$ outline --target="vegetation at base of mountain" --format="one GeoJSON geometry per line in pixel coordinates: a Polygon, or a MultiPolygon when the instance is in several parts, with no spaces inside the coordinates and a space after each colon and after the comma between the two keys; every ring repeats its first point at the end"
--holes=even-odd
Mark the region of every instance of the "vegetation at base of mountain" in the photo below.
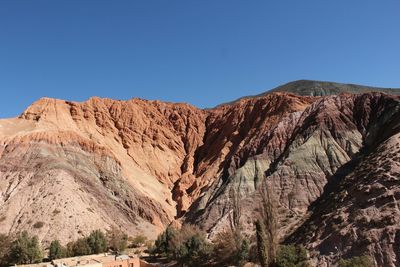
{"type": "Polygon", "coordinates": [[[73,241],[69,242],[66,246],[67,251],[67,255],[68,257],[79,256],[87,255],[91,254],[90,246],[89,245],[86,238],[80,238],[75,241],[73,241]]]}
{"type": "Polygon", "coordinates": [[[276,267],[309,267],[310,265],[308,262],[308,253],[306,249],[302,246],[288,245],[281,245],[278,250],[276,258],[276,267]]]}
{"type": "Polygon", "coordinates": [[[233,239],[234,243],[232,259],[233,259],[235,265],[242,266],[248,261],[249,251],[250,244],[246,236],[242,233],[243,229],[241,220],[242,216],[241,200],[241,196],[238,188],[237,190],[232,188],[230,192],[231,197],[233,201],[232,202],[232,216],[230,216],[230,226],[231,236],[233,239]]]}
{"type": "MultiPolygon", "coordinates": [[[[147,245],[150,252],[163,256],[171,262],[175,262],[181,266],[191,266],[195,267],[210,266],[247,266],[251,263],[261,265],[259,254],[259,242],[254,241],[255,237],[245,236],[240,230],[232,231],[234,227],[218,233],[212,242],[208,241],[205,233],[195,226],[185,225],[179,230],[169,226],[157,239],[154,244],[150,244],[144,236],[138,236],[132,239],[134,244],[147,245]],[[237,241],[239,236],[241,240],[237,241]]],[[[49,259],[52,260],[67,257],[86,255],[105,252],[112,247],[111,242],[119,236],[125,238],[125,234],[116,229],[112,229],[106,234],[100,230],[92,231],[88,236],[69,243],[65,247],[57,240],[52,241],[49,247],[49,259]]],[[[12,264],[29,264],[41,262],[43,258],[43,251],[36,236],[31,236],[25,231],[17,235],[14,240],[11,236],[0,234],[0,267],[12,264]]],[[[295,245],[282,245],[276,247],[276,253],[274,258],[269,260],[266,267],[309,267],[309,253],[304,247],[295,245]]],[[[367,256],[349,258],[338,261],[338,267],[375,267],[371,258],[367,256]]]]}
{"type": "Polygon", "coordinates": [[[90,233],[89,236],[81,238],[75,241],[68,243],[66,247],[66,256],[72,257],[73,256],[79,256],[92,254],[96,254],[106,252],[109,250],[119,253],[125,250],[127,242],[127,235],[118,229],[117,228],[113,228],[107,232],[107,234],[100,230],[95,230],[90,233]]]}
{"type": "MultiPolygon", "coordinates": [[[[91,253],[96,254],[101,253],[107,251],[107,242],[108,244],[105,234],[100,230],[96,230],[91,232],[86,241],[88,245],[90,248],[91,253]]],[[[109,239],[110,245],[112,240],[113,239],[109,239]]],[[[114,251],[114,246],[113,249],[114,251]]]]}
{"type": "Polygon", "coordinates": [[[213,257],[215,262],[223,266],[228,266],[232,265],[237,266],[242,266],[249,261],[249,253],[250,243],[247,238],[244,237],[239,239],[236,238],[238,235],[229,231],[222,231],[216,235],[213,241],[213,257]]]}
{"type": "Polygon", "coordinates": [[[51,242],[49,249],[49,258],[50,260],[59,259],[64,257],[67,255],[67,251],[66,250],[61,244],[59,240],[55,240],[51,242]]]}
{"type": "Polygon", "coordinates": [[[367,256],[358,256],[348,259],[341,259],[338,264],[339,267],[375,267],[375,265],[372,260],[371,257],[367,256]]]}
{"type": "Polygon", "coordinates": [[[178,231],[170,226],[161,234],[159,236],[155,242],[155,246],[153,252],[164,256],[171,260],[178,262],[182,266],[209,266],[208,264],[211,259],[212,253],[212,244],[207,240],[204,232],[197,227],[190,225],[185,225],[178,231]]]}
{"type": "Polygon", "coordinates": [[[118,227],[113,226],[110,230],[107,231],[107,236],[109,247],[109,248],[115,252],[120,253],[126,249],[128,242],[128,237],[124,232],[117,228],[118,227]]]}
{"type": "MultiPolygon", "coordinates": [[[[122,252],[127,247],[127,235],[118,229],[111,229],[106,234],[100,230],[94,230],[86,237],[79,238],[75,241],[69,242],[66,246],[62,246],[59,240],[54,240],[50,243],[48,259],[52,260],[67,257],[79,256],[102,253],[111,250],[118,253],[122,252]]],[[[43,260],[43,251],[38,240],[37,236],[30,236],[26,230],[14,237],[2,234],[0,234],[0,267],[12,264],[27,264],[38,263],[43,260]]]]}
{"type": "Polygon", "coordinates": [[[159,235],[155,242],[155,245],[152,252],[154,254],[160,254],[167,257],[171,257],[172,247],[171,243],[173,238],[177,235],[178,231],[174,228],[172,226],[168,226],[164,232],[159,235]]]}
{"type": "Polygon", "coordinates": [[[43,252],[40,246],[37,236],[30,236],[27,231],[21,232],[11,244],[8,256],[7,255],[8,264],[26,264],[39,263],[43,258],[43,252]]]}
{"type": "MultiPolygon", "coordinates": [[[[243,236],[243,243],[237,242],[235,234],[229,230],[223,231],[217,234],[212,243],[205,239],[205,233],[195,226],[185,225],[179,230],[169,227],[159,236],[155,243],[153,252],[179,264],[179,266],[248,266],[248,263],[261,264],[255,252],[258,249],[256,244],[251,245],[249,241],[255,239],[243,236]]],[[[266,267],[307,267],[311,266],[309,262],[309,253],[304,247],[293,245],[282,245],[277,248],[276,256],[267,263],[266,267]]]]}
{"type": "Polygon", "coordinates": [[[171,240],[171,250],[172,258],[182,265],[195,266],[204,266],[209,260],[211,256],[212,251],[212,247],[209,241],[207,241],[205,233],[203,232],[197,227],[190,225],[184,225],[171,240]]]}
{"type": "Polygon", "coordinates": [[[4,234],[0,234],[0,266],[9,266],[9,259],[8,259],[12,242],[12,238],[9,236],[4,234]]]}
{"type": "Polygon", "coordinates": [[[145,246],[149,247],[150,244],[147,242],[149,241],[146,236],[142,235],[138,235],[136,236],[128,239],[130,249],[131,248],[136,248],[140,247],[145,246]]]}
{"type": "Polygon", "coordinates": [[[274,266],[276,261],[278,242],[277,238],[278,234],[277,217],[277,207],[276,202],[271,189],[267,185],[265,180],[261,184],[259,191],[261,198],[260,211],[259,218],[255,222],[256,233],[257,243],[257,248],[259,260],[262,267],[274,266]]]}

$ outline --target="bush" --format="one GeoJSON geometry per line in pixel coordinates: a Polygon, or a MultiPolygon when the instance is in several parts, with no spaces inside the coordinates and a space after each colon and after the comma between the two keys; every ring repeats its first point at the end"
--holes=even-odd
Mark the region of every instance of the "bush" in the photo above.
{"type": "Polygon", "coordinates": [[[1,234],[0,235],[0,266],[9,266],[10,261],[9,259],[10,249],[12,242],[11,237],[7,235],[1,234]]]}
{"type": "Polygon", "coordinates": [[[65,248],[65,256],[67,257],[71,257],[75,256],[74,253],[74,246],[75,242],[71,242],[73,241],[69,242],[68,242],[65,248]]]}
{"type": "Polygon", "coordinates": [[[34,237],[29,236],[28,232],[24,231],[18,235],[15,241],[12,242],[10,249],[10,253],[9,257],[10,263],[15,264],[29,264],[41,262],[43,255],[37,236],[32,236],[34,237]]]}
{"type": "Polygon", "coordinates": [[[169,256],[171,251],[170,244],[172,239],[177,235],[177,230],[170,226],[168,226],[164,232],[157,237],[159,238],[156,239],[154,248],[153,253],[157,253],[162,254],[165,256],[169,256]]]}
{"type": "Polygon", "coordinates": [[[58,259],[62,258],[66,256],[66,249],[60,244],[59,240],[55,240],[51,242],[49,249],[49,259],[51,260],[58,259]]]}
{"type": "Polygon", "coordinates": [[[75,241],[69,242],[64,249],[64,255],[70,257],[87,255],[92,254],[96,254],[106,252],[108,248],[108,244],[106,236],[101,230],[94,230],[86,237],[80,238],[75,241]]]}
{"type": "Polygon", "coordinates": [[[200,229],[194,226],[188,225],[184,225],[180,231],[175,234],[171,240],[170,244],[170,248],[174,259],[182,265],[193,266],[193,267],[200,266],[206,266],[210,258],[212,250],[211,244],[206,240],[205,235],[200,229]]]}
{"type": "Polygon", "coordinates": [[[95,230],[94,232],[93,230],[87,238],[87,243],[90,248],[91,253],[97,254],[100,253],[105,252],[107,249],[107,240],[104,234],[101,230],[95,230]]]}
{"type": "Polygon", "coordinates": [[[236,235],[231,231],[222,231],[216,235],[213,241],[214,246],[213,247],[213,255],[214,261],[220,265],[226,266],[230,265],[243,266],[248,259],[249,255],[249,243],[246,238],[241,238],[241,235],[236,235]]]}
{"type": "Polygon", "coordinates": [[[132,239],[130,245],[130,247],[136,248],[141,247],[145,245],[147,241],[147,237],[142,235],[138,235],[132,239]]]}
{"type": "Polygon", "coordinates": [[[375,267],[375,265],[372,260],[371,257],[367,256],[361,256],[359,257],[355,257],[348,259],[341,259],[338,264],[339,267],[375,267]]]}
{"type": "Polygon", "coordinates": [[[44,226],[44,222],[40,221],[36,222],[33,226],[35,228],[39,229],[43,227],[44,226]]]}
{"type": "Polygon", "coordinates": [[[160,234],[155,242],[155,247],[149,249],[150,254],[161,254],[167,257],[171,260],[175,260],[182,266],[209,266],[207,264],[211,258],[212,248],[211,244],[205,239],[205,233],[200,230],[196,227],[188,225],[184,225],[179,231],[169,226],[162,234],[160,234]]]}
{"type": "Polygon", "coordinates": [[[58,209],[54,209],[56,210],[53,210],[53,215],[56,215],[62,212],[58,209]]]}
{"type": "Polygon", "coordinates": [[[127,246],[128,236],[123,232],[119,229],[113,226],[108,232],[107,230],[107,236],[108,242],[110,249],[116,252],[121,252],[125,250],[127,246]]]}
{"type": "Polygon", "coordinates": [[[79,256],[88,255],[92,254],[91,249],[91,248],[88,243],[86,238],[80,238],[74,242],[69,243],[69,247],[67,244],[68,253],[69,255],[67,256],[79,256]]]}
{"type": "Polygon", "coordinates": [[[276,259],[276,266],[279,267],[304,267],[309,266],[308,261],[307,263],[308,258],[308,254],[307,250],[303,247],[301,246],[287,245],[283,245],[279,247],[279,248],[276,259]]]}

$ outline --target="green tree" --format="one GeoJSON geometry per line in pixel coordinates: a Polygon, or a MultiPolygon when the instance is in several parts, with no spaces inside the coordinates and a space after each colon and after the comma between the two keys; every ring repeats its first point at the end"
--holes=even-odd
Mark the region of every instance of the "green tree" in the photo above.
{"type": "Polygon", "coordinates": [[[107,249],[107,240],[105,234],[100,230],[93,230],[87,238],[87,243],[90,248],[91,253],[97,254],[100,253],[105,252],[107,249]]]}
{"type": "Polygon", "coordinates": [[[267,267],[270,265],[269,258],[267,253],[268,249],[267,238],[265,232],[265,227],[260,219],[255,222],[256,229],[257,249],[257,251],[260,263],[262,267],[267,267]]]}
{"type": "Polygon", "coordinates": [[[68,253],[70,257],[71,256],[79,256],[88,255],[92,253],[91,248],[88,243],[87,240],[87,238],[79,238],[79,239],[72,243],[70,248],[69,246],[68,250],[71,251],[68,253]]]}
{"type": "Polygon", "coordinates": [[[10,249],[12,244],[12,240],[10,236],[4,234],[0,234],[0,266],[9,266],[9,259],[10,249]]]}
{"type": "Polygon", "coordinates": [[[113,226],[110,230],[107,231],[107,237],[109,246],[113,251],[118,252],[118,253],[123,251],[126,249],[128,240],[128,237],[124,232],[117,228],[113,226]]]}
{"type": "Polygon", "coordinates": [[[164,232],[158,236],[158,237],[155,242],[154,252],[162,254],[166,256],[169,256],[171,251],[170,246],[171,240],[177,235],[177,231],[172,226],[168,226],[164,232]]]}
{"type": "Polygon", "coordinates": [[[279,248],[276,259],[276,266],[279,267],[305,267],[309,266],[308,259],[308,253],[306,249],[302,246],[288,245],[283,245],[279,247],[279,248]]]}
{"type": "Polygon", "coordinates": [[[142,235],[138,235],[136,236],[132,239],[130,243],[130,247],[136,248],[146,245],[147,241],[148,241],[146,236],[142,235]]]}
{"type": "Polygon", "coordinates": [[[43,258],[43,253],[39,244],[37,236],[32,236],[34,237],[29,236],[28,231],[24,231],[18,235],[15,241],[12,242],[10,250],[10,262],[16,264],[29,264],[41,262],[43,258]]]}
{"type": "Polygon", "coordinates": [[[59,240],[55,240],[51,242],[49,249],[49,259],[54,260],[54,259],[58,259],[62,258],[66,256],[66,249],[60,244],[59,240]]]}
{"type": "Polygon", "coordinates": [[[278,243],[277,211],[276,202],[273,196],[272,191],[267,183],[265,179],[264,179],[259,190],[261,198],[260,217],[256,220],[255,224],[256,228],[257,247],[260,263],[262,267],[274,266],[276,258],[278,243]]]}
{"type": "Polygon", "coordinates": [[[348,259],[341,259],[338,264],[339,267],[375,267],[375,265],[371,257],[367,256],[358,256],[348,259]]]}
{"type": "Polygon", "coordinates": [[[66,245],[65,250],[65,256],[68,257],[73,257],[74,255],[74,248],[75,242],[71,241],[72,242],[68,242],[66,245]]]}
{"type": "Polygon", "coordinates": [[[234,265],[241,266],[245,264],[248,259],[249,253],[249,243],[246,237],[242,233],[242,226],[241,221],[242,213],[241,202],[241,198],[239,188],[236,190],[232,187],[230,191],[230,199],[232,203],[232,213],[230,217],[229,215],[230,221],[230,225],[231,237],[233,238],[234,244],[231,257],[234,265]]]}
{"type": "Polygon", "coordinates": [[[205,233],[202,232],[199,228],[189,225],[184,225],[173,237],[170,242],[170,247],[173,259],[174,259],[183,266],[191,266],[195,267],[202,266],[209,266],[207,264],[211,257],[212,248],[210,244],[205,237],[205,233]]]}
{"type": "Polygon", "coordinates": [[[233,265],[238,266],[243,266],[248,259],[249,253],[249,241],[245,237],[239,236],[240,239],[237,239],[238,235],[231,231],[225,229],[225,231],[218,232],[213,240],[213,255],[214,261],[220,265],[225,266],[233,265]]]}

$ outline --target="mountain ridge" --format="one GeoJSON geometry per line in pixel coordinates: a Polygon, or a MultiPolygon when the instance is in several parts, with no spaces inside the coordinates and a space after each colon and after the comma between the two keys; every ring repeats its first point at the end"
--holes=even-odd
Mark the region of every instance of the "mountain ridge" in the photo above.
{"type": "Polygon", "coordinates": [[[400,88],[393,88],[377,87],[373,86],[363,85],[348,83],[341,83],[326,81],[310,80],[302,79],[289,82],[271,89],[259,94],[241,97],[235,100],[223,103],[216,106],[228,105],[243,99],[265,96],[265,95],[278,92],[283,92],[292,93],[297,95],[308,96],[323,96],[344,93],[355,93],[378,92],[382,92],[390,94],[400,95],[400,88]]]}

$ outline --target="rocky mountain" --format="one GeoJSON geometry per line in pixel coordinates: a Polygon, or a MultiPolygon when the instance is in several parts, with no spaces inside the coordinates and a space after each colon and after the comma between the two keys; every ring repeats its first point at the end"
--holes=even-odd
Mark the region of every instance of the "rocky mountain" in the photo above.
{"type": "Polygon", "coordinates": [[[39,100],[26,109],[18,118],[0,120],[0,232],[7,233],[29,230],[46,243],[57,237],[65,243],[98,228],[106,229],[115,224],[131,235],[141,232],[152,238],[171,222],[196,223],[208,232],[210,238],[228,225],[232,204],[232,191],[240,197],[243,213],[243,223],[248,232],[252,231],[259,201],[258,189],[264,185],[271,187],[278,204],[281,239],[287,242],[302,243],[317,253],[315,258],[320,265],[335,261],[340,257],[369,253],[381,266],[396,266],[400,261],[399,163],[400,98],[395,89],[382,92],[375,88],[313,81],[296,81],[255,97],[247,97],[210,109],[202,110],[187,104],[132,99],[127,101],[93,98],[81,103],[45,98],[39,100]]]}
{"type": "Polygon", "coordinates": [[[342,93],[358,93],[379,92],[383,92],[389,94],[400,95],[400,88],[382,88],[378,87],[366,86],[354,84],[349,84],[330,82],[323,81],[305,80],[297,80],[299,81],[290,82],[271,90],[266,93],[277,92],[287,92],[294,93],[300,95],[322,96],[339,94],[342,93]]]}
{"type": "MultiPolygon", "coordinates": [[[[360,93],[379,92],[383,92],[389,94],[400,95],[400,88],[386,88],[367,86],[354,84],[350,84],[330,82],[325,81],[305,80],[298,80],[291,82],[287,83],[265,92],[258,95],[252,96],[246,96],[239,99],[251,98],[256,97],[262,96],[276,92],[285,92],[292,93],[297,95],[306,96],[321,96],[336,95],[342,93],[351,93],[355,94],[360,93]]],[[[229,103],[236,102],[234,101],[229,103]]]]}

